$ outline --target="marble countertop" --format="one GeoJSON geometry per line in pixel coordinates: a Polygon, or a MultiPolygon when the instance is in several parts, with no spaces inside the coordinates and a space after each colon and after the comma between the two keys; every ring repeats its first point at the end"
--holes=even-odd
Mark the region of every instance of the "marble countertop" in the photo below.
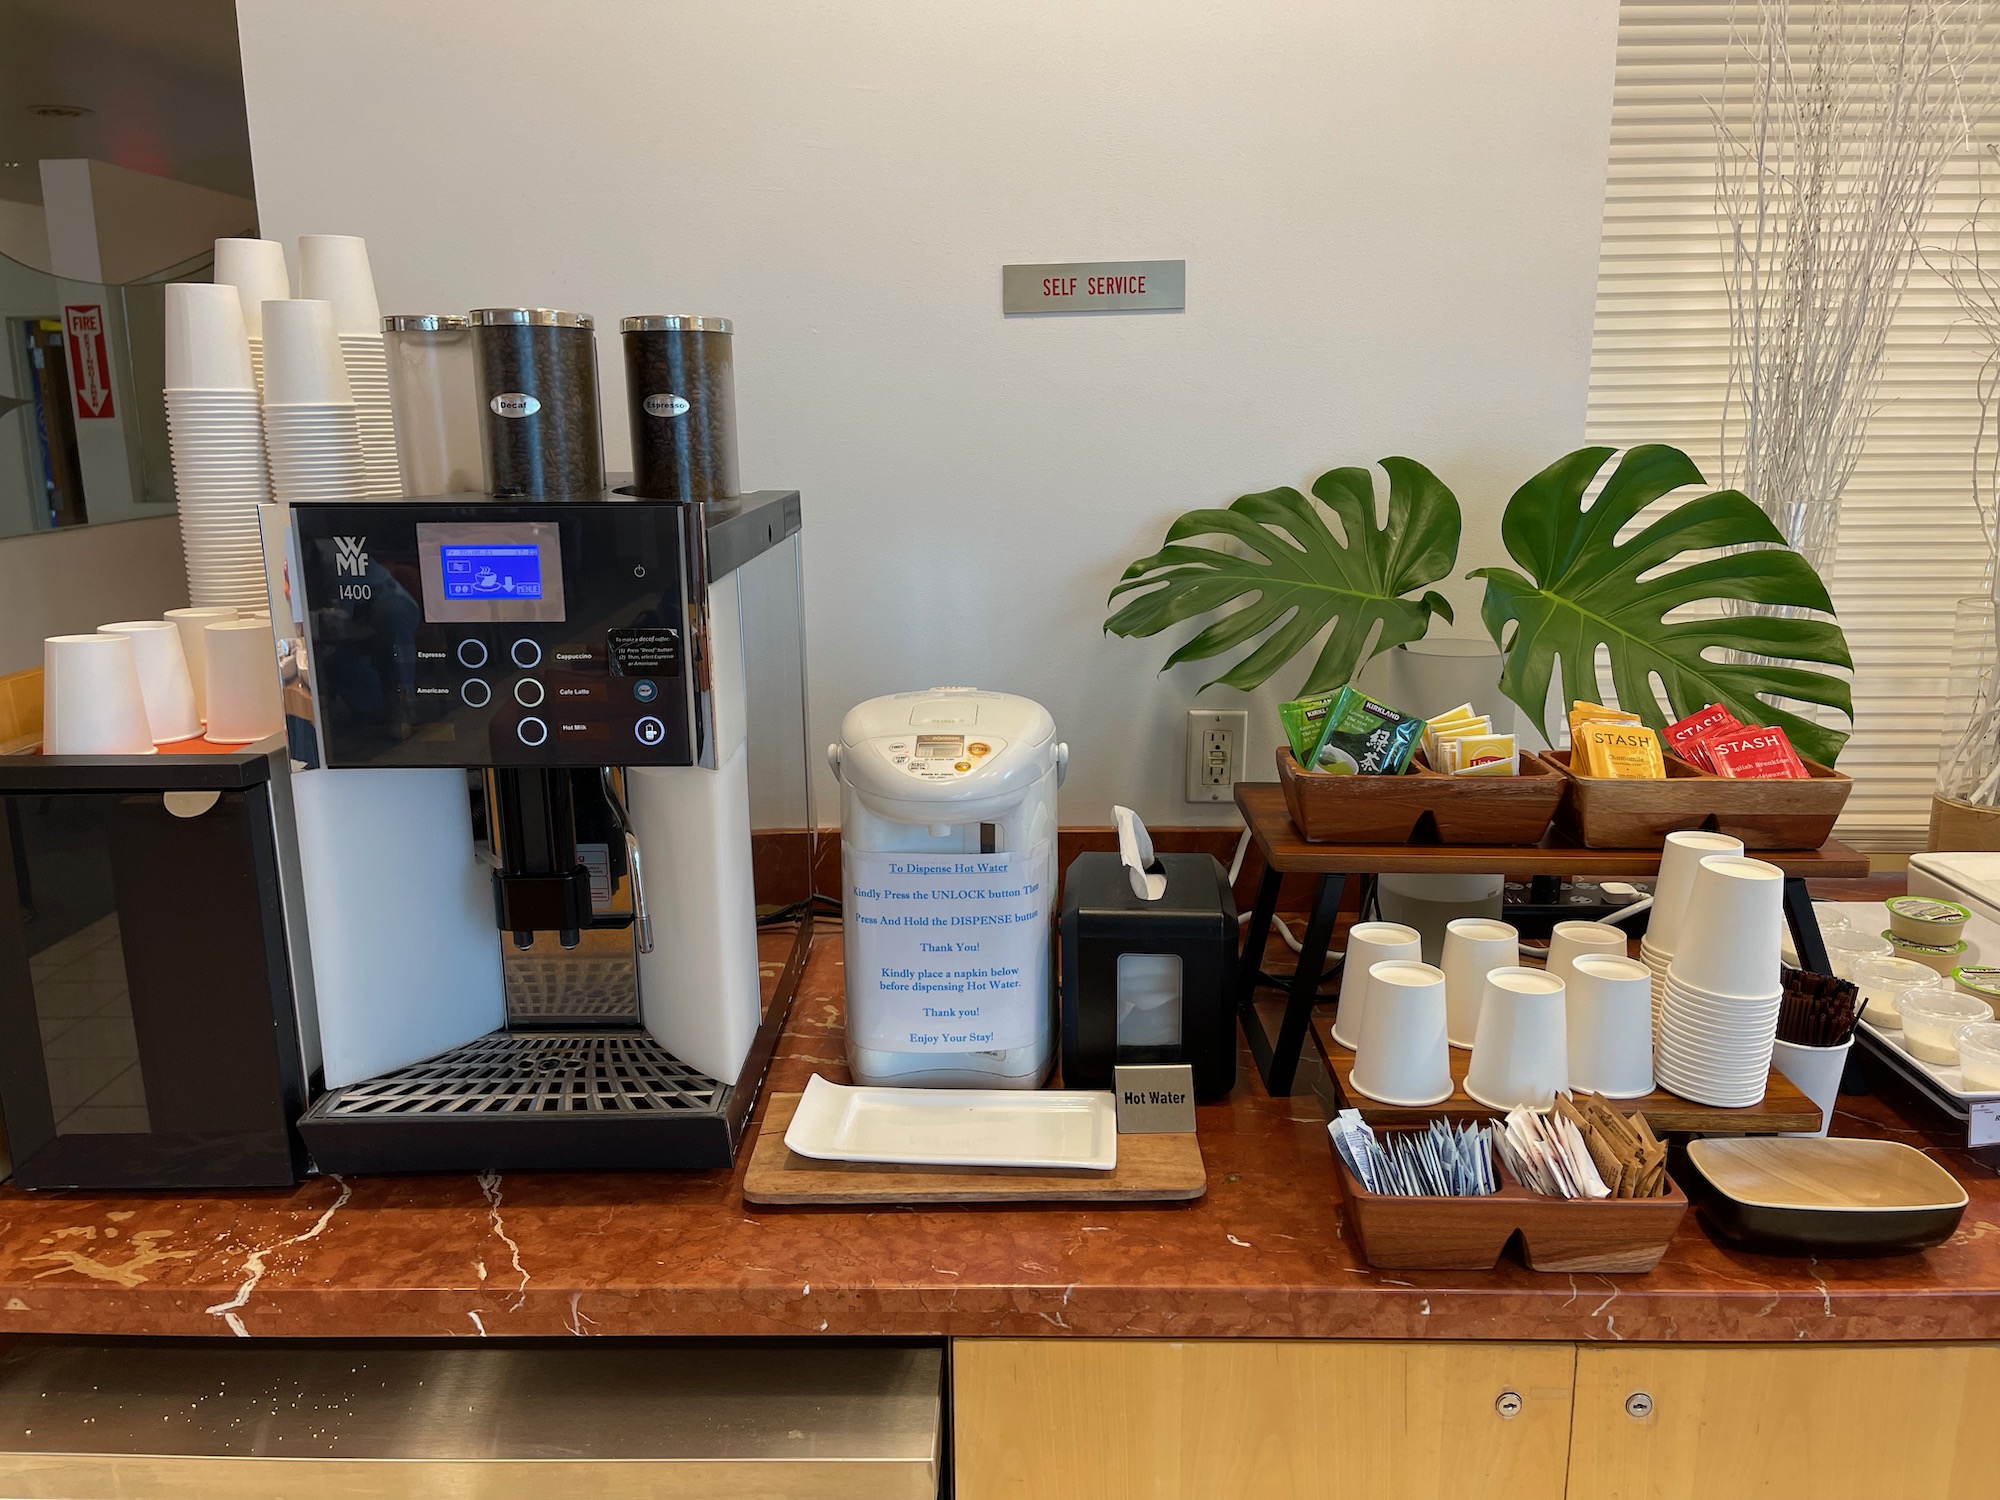
{"type": "MultiPolygon", "coordinates": [[[[761,1209],[745,1206],[735,1172],[318,1178],[289,1191],[216,1194],[31,1194],[0,1187],[0,1333],[391,1337],[673,1335],[1102,1336],[1774,1341],[2000,1339],[2000,1178],[1881,1098],[1843,1099],[1836,1133],[1886,1135],[1924,1147],[1966,1183],[1972,1202],[1954,1239],[1927,1254],[1878,1260],[1797,1260],[1742,1254],[1710,1241],[1690,1214],[1659,1268],[1645,1275],[1537,1275],[1509,1262],[1488,1273],[1373,1272],[1346,1238],[1319,1098],[1268,1099],[1246,1060],[1233,1097],[1199,1111],[1209,1191],[1195,1204],[1071,1208],[761,1209]]],[[[816,1069],[842,1082],[841,945],[836,931],[820,937],[766,1090],[798,1091],[816,1069]]]]}

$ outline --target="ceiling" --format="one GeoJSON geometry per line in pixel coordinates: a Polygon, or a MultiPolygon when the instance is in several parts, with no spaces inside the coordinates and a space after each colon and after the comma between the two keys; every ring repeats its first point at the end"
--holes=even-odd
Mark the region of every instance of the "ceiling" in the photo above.
{"type": "Polygon", "coordinates": [[[254,195],[233,0],[0,0],[0,198],[40,201],[39,159],[89,157],[247,197],[254,195]],[[94,112],[81,119],[43,119],[30,113],[31,105],[79,105],[94,112]]]}

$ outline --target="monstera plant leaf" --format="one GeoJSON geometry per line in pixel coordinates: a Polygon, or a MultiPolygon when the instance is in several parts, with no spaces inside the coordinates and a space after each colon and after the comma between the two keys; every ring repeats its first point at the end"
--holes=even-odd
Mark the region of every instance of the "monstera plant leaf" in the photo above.
{"type": "Polygon", "coordinates": [[[1769,517],[1740,491],[1719,491],[1688,500],[1620,544],[1617,533],[1647,504],[1683,486],[1704,482],[1684,452],[1652,444],[1628,449],[1591,507],[1583,507],[1584,493],[1615,449],[1586,447],[1561,459],[1520,486],[1502,514],[1502,543],[1528,576],[1505,567],[1478,568],[1466,576],[1487,581],[1482,612],[1487,631],[1507,655],[1500,687],[1548,733],[1544,716],[1552,674],[1560,671],[1562,704],[1597,695],[1596,656],[1606,646],[1618,703],[1658,729],[1669,722],[1657,702],[1656,678],[1676,718],[1720,702],[1746,723],[1782,726],[1803,755],[1830,765],[1849,735],[1773,705],[1772,697],[1825,705],[1853,718],[1849,686],[1832,674],[1786,662],[1853,665],[1839,625],[1799,613],[1664,619],[1677,606],[1724,600],[1831,615],[1833,603],[1810,563],[1787,547],[1769,517]],[[1673,565],[1684,552],[1738,548],[1708,559],[1673,565]]]}
{"type": "Polygon", "coordinates": [[[1452,620],[1450,604],[1435,591],[1405,597],[1446,576],[1455,563],[1461,524],[1458,502],[1424,465],[1393,456],[1380,461],[1390,480],[1386,525],[1377,525],[1373,477],[1366,468],[1348,467],[1327,471],[1312,485],[1312,494],[1338,517],[1343,535],[1337,538],[1312,500],[1290,487],[1242,496],[1225,509],[1194,510],[1171,524],[1162,550],[1129,565],[1107,602],[1132,595],[1104,624],[1108,633],[1147,637],[1240,600],[1244,603],[1212,622],[1173,652],[1165,666],[1216,657],[1261,636],[1261,640],[1215,681],[1247,691],[1260,685],[1323,634],[1327,636],[1300,692],[1319,693],[1347,684],[1362,664],[1371,628],[1380,623],[1372,654],[1424,637],[1433,614],[1452,620]],[[1183,543],[1204,536],[1229,537],[1251,556],[1183,543]]]}

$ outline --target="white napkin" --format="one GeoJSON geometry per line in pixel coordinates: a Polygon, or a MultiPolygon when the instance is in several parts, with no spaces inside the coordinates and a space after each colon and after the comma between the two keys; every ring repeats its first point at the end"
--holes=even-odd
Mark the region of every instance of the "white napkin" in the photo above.
{"type": "Polygon", "coordinates": [[[1121,862],[1126,868],[1134,894],[1142,900],[1153,901],[1160,899],[1165,893],[1167,882],[1165,874],[1148,873],[1155,860],[1152,842],[1140,816],[1130,808],[1114,806],[1114,817],[1118,832],[1121,862]]]}

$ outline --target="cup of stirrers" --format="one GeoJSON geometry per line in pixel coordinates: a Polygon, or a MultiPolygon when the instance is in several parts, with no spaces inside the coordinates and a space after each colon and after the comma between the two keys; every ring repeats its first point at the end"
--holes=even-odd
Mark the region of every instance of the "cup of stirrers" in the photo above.
{"type": "Polygon", "coordinates": [[[1852,981],[1799,969],[1785,968],[1782,974],[1782,996],[1777,1027],[1777,1038],[1792,1045],[1815,1047],[1839,1047],[1851,1040],[1866,1005],[1852,981]]]}

